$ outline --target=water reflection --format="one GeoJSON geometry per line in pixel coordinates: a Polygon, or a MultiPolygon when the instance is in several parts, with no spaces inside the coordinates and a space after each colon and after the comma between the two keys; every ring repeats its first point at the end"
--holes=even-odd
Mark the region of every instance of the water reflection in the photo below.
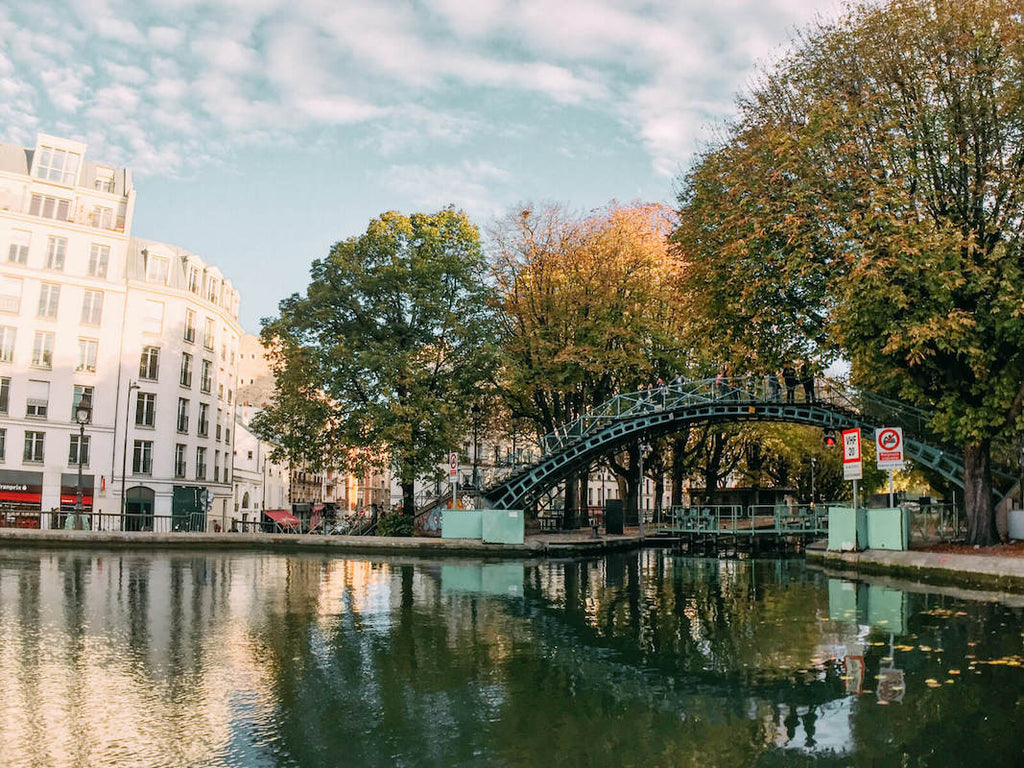
{"type": "Polygon", "coordinates": [[[598,560],[527,563],[417,563],[243,554],[201,556],[0,551],[0,765],[269,766],[372,765],[774,765],[902,763],[1016,765],[1024,758],[1021,605],[996,597],[980,601],[949,590],[913,590],[892,584],[827,578],[796,561],[717,561],[686,559],[655,551],[598,560]]]}

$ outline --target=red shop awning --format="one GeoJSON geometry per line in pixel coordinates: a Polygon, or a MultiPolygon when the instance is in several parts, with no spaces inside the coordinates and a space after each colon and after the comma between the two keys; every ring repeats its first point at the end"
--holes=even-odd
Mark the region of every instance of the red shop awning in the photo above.
{"type": "Polygon", "coordinates": [[[265,510],[263,514],[283,527],[298,527],[300,523],[299,519],[286,510],[265,510]]]}

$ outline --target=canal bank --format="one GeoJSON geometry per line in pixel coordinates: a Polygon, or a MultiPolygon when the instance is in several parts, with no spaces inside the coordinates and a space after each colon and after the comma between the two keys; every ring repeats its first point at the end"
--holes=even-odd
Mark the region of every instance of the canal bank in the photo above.
{"type": "Polygon", "coordinates": [[[1024,592],[1024,558],[992,555],[915,551],[866,550],[859,552],[840,552],[827,550],[823,541],[807,547],[806,554],[808,563],[839,571],[892,576],[938,585],[986,589],[1013,592],[1024,592]]]}
{"type": "Polygon", "coordinates": [[[494,544],[471,539],[448,539],[417,537],[344,536],[324,536],[289,534],[262,534],[174,532],[92,531],[16,529],[0,529],[0,547],[153,550],[303,552],[369,555],[406,555],[430,557],[529,558],[588,556],[635,549],[643,544],[638,535],[605,535],[596,537],[590,532],[540,534],[526,537],[523,544],[494,544]]]}

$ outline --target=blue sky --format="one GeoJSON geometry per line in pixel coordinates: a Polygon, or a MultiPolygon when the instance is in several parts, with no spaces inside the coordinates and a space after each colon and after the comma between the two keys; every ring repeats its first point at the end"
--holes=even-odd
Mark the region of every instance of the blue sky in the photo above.
{"type": "Polygon", "coordinates": [[[524,202],[559,202],[584,211],[616,199],[672,202],[677,179],[696,151],[732,113],[735,94],[751,81],[757,65],[778,56],[799,26],[837,12],[836,0],[225,0],[213,3],[197,0],[0,0],[0,141],[32,145],[38,131],[87,141],[91,158],[132,168],[138,193],[134,234],[179,245],[220,266],[242,293],[242,325],[257,332],[260,318],[275,313],[278,299],[305,288],[310,261],[325,254],[333,242],[363,232],[369,219],[385,210],[433,210],[450,203],[465,209],[484,230],[502,213],[524,202]]]}

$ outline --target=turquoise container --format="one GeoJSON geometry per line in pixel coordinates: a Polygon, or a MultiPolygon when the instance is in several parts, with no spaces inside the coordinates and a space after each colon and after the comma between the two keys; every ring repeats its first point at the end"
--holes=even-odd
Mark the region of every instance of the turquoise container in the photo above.
{"type": "Polygon", "coordinates": [[[867,547],[868,534],[865,514],[866,510],[831,506],[828,511],[828,549],[832,551],[859,551],[867,547]]]}
{"type": "Polygon", "coordinates": [[[482,523],[481,510],[472,509],[468,510],[451,510],[447,509],[443,511],[442,522],[442,539],[482,539],[482,523]]]}
{"type": "Polygon", "coordinates": [[[514,544],[524,544],[524,514],[522,510],[480,510],[482,518],[482,538],[485,543],[514,544]]]}
{"type": "Polygon", "coordinates": [[[909,510],[897,508],[867,509],[867,547],[871,549],[892,550],[908,550],[909,536],[910,525],[909,510]]]}

